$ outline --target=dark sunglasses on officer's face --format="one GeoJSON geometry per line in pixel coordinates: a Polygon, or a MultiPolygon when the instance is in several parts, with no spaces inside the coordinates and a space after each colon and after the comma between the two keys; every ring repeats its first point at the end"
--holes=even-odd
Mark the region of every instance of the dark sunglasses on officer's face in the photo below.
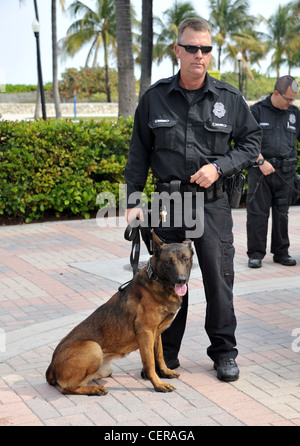
{"type": "Polygon", "coordinates": [[[201,50],[202,54],[207,54],[211,52],[212,50],[212,46],[201,46],[187,45],[183,45],[178,43],[178,46],[182,47],[189,53],[193,54],[197,53],[198,50],[201,50]]]}

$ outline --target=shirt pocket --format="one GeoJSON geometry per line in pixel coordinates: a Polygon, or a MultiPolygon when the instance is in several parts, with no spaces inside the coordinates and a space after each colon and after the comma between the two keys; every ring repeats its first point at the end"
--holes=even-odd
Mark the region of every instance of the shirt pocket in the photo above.
{"type": "Polygon", "coordinates": [[[286,131],[287,129],[287,134],[288,142],[289,146],[294,148],[295,144],[296,144],[297,136],[297,131],[296,127],[291,125],[288,122],[287,126],[286,131]]]}
{"type": "Polygon", "coordinates": [[[272,123],[265,122],[261,122],[259,123],[262,130],[262,145],[261,143],[262,148],[270,147],[274,138],[274,127],[272,123]]]}
{"type": "Polygon", "coordinates": [[[154,150],[164,150],[175,151],[175,140],[177,119],[156,119],[149,122],[148,124],[152,131],[154,136],[154,150]]]}
{"type": "Polygon", "coordinates": [[[216,123],[210,121],[204,123],[205,135],[206,140],[208,148],[212,151],[213,154],[219,155],[226,154],[230,146],[231,141],[232,125],[228,124],[216,123]]]}

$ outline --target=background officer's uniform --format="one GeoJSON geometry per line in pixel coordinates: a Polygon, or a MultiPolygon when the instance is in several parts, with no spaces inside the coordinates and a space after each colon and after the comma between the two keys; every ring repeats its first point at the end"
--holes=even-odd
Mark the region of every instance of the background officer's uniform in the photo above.
{"type": "MultiPolygon", "coordinates": [[[[179,73],[175,76],[159,81],[148,89],[141,99],[136,111],[133,131],[125,174],[128,195],[137,191],[143,192],[150,166],[159,184],[180,180],[182,193],[186,185],[191,185],[190,177],[204,165],[215,161],[223,173],[220,179],[253,163],[258,157],[261,139],[261,131],[239,91],[230,86],[207,75],[204,87],[196,91],[186,90],[179,87],[179,73]],[[232,140],[236,141],[234,151],[231,145],[232,140]]],[[[204,217],[204,232],[202,236],[193,240],[202,274],[207,302],[205,327],[211,343],[207,354],[215,361],[221,356],[237,357],[235,334],[236,322],[233,305],[233,260],[234,254],[231,211],[226,193],[216,193],[216,182],[212,186],[214,196],[205,194],[204,217]]],[[[169,329],[164,332],[162,337],[165,359],[177,357],[185,327],[188,299],[187,294],[183,299],[182,307],[169,329]]],[[[167,242],[183,241],[186,237],[184,227],[156,228],[155,233],[167,242]]]]}
{"type": "MultiPolygon", "coordinates": [[[[266,253],[268,221],[271,206],[272,210],[271,251],[277,259],[288,256],[288,251],[290,244],[288,234],[288,212],[292,190],[276,173],[264,176],[258,167],[251,166],[248,171],[247,223],[248,257],[254,259],[263,259],[266,253]]],[[[262,140],[261,153],[264,158],[271,163],[282,178],[293,187],[297,162],[296,141],[300,139],[300,111],[296,106],[290,105],[287,110],[282,110],[273,106],[269,95],[266,99],[255,104],[251,108],[252,113],[262,129],[262,140]]]]}

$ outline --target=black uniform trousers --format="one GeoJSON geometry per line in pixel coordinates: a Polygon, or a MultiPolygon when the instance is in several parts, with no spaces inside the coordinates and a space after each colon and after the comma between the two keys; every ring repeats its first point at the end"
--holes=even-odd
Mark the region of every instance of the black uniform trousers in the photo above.
{"type": "Polygon", "coordinates": [[[288,184],[285,183],[276,173],[264,176],[258,167],[250,167],[248,171],[247,217],[247,254],[249,258],[263,259],[266,254],[268,225],[269,213],[272,208],[271,252],[278,257],[287,256],[290,244],[288,233],[288,213],[291,190],[287,184],[294,186],[294,168],[292,171],[285,173],[279,168],[276,169],[280,175],[288,184]]]}
{"type": "MultiPolygon", "coordinates": [[[[205,325],[206,331],[211,343],[207,350],[208,356],[214,361],[223,356],[234,358],[238,355],[235,336],[236,322],[233,304],[233,287],[234,273],[233,266],[234,250],[232,229],[233,225],[231,211],[226,193],[221,198],[205,203],[204,208],[204,234],[198,238],[192,238],[202,275],[207,303],[205,325]]],[[[176,317],[169,328],[162,333],[162,340],[165,359],[173,359],[177,357],[185,330],[188,307],[188,292],[183,298],[182,306],[176,317]]],[[[186,226],[181,227],[159,228],[154,229],[158,236],[168,243],[185,241],[186,226]]]]}

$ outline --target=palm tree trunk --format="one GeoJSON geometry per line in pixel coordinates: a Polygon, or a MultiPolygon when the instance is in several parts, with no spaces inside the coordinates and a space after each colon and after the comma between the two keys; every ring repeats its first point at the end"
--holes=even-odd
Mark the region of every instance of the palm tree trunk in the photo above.
{"type": "Polygon", "coordinates": [[[52,0],[52,9],[51,7],[52,15],[52,58],[53,80],[53,91],[54,101],[55,107],[56,119],[60,119],[62,117],[60,105],[60,100],[58,84],[57,67],[58,52],[57,41],[57,36],[56,13],[56,0],[52,0]]]}
{"type": "Polygon", "coordinates": [[[104,54],[105,66],[105,83],[107,99],[107,103],[111,103],[111,102],[110,81],[109,76],[108,55],[107,42],[106,34],[104,32],[103,37],[104,54]]]}
{"type": "Polygon", "coordinates": [[[130,4],[130,0],[115,0],[116,16],[118,53],[118,71],[119,105],[119,114],[127,118],[134,115],[136,107],[136,93],[135,88],[134,65],[132,40],[131,23],[130,4]]]}
{"type": "Polygon", "coordinates": [[[148,87],[151,83],[152,62],[153,56],[153,0],[142,0],[142,35],[141,58],[141,69],[140,90],[139,97],[141,97],[144,92],[148,87]]]}

